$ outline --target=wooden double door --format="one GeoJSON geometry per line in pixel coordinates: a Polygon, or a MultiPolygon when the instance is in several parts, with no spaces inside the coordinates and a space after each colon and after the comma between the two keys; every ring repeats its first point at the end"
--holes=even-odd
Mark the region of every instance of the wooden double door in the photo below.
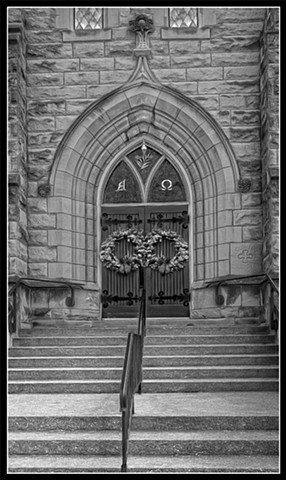
{"type": "MultiPolygon", "coordinates": [[[[111,317],[115,318],[132,317],[137,317],[139,304],[140,288],[144,282],[147,296],[147,317],[182,317],[189,316],[189,261],[186,261],[183,268],[167,274],[163,274],[149,267],[130,271],[128,274],[121,274],[102,265],[102,291],[101,295],[102,309],[102,316],[106,318],[111,317]]],[[[101,238],[102,242],[107,239],[109,235],[116,231],[125,231],[132,228],[143,231],[143,236],[155,229],[170,230],[180,235],[185,241],[189,243],[189,225],[188,204],[172,205],[108,206],[102,207],[101,224],[101,238]]],[[[173,258],[175,253],[174,242],[164,239],[154,245],[155,253],[160,256],[164,255],[169,258],[173,258]]],[[[124,239],[115,243],[115,255],[120,258],[129,253],[133,245],[124,239]]]]}

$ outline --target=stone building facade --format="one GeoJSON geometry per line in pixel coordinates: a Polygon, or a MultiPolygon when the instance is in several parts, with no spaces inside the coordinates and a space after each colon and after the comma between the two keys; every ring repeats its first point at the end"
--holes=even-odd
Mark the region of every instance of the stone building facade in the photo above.
{"type": "Polygon", "coordinates": [[[189,248],[190,317],[258,316],[262,311],[260,287],[251,285],[226,286],[222,291],[224,303],[218,306],[215,287],[207,287],[208,282],[231,275],[253,275],[265,272],[277,276],[279,272],[279,53],[279,8],[198,8],[197,25],[184,27],[170,26],[170,8],[103,8],[103,27],[90,30],[74,28],[74,8],[23,7],[8,9],[9,47],[9,132],[8,140],[9,194],[9,276],[68,281],[75,283],[75,306],[69,307],[62,292],[48,288],[34,291],[26,298],[22,321],[28,324],[31,313],[43,308],[49,318],[102,318],[102,267],[99,257],[101,241],[101,219],[104,190],[112,171],[123,157],[145,144],[170,160],[184,183],[190,221],[189,248]]]}

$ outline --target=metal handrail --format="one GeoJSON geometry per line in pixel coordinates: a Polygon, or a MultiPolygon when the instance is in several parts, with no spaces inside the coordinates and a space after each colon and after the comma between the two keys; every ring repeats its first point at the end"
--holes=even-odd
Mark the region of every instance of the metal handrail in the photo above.
{"type": "Polygon", "coordinates": [[[267,281],[269,281],[269,282],[277,293],[279,293],[279,289],[275,283],[273,279],[269,274],[265,272],[265,273],[252,274],[246,275],[230,275],[223,277],[218,278],[206,283],[206,287],[213,285],[219,286],[229,282],[229,281],[236,280],[240,280],[252,278],[257,278],[261,277],[263,281],[259,282],[256,282],[249,285],[261,285],[267,281]]]}
{"type": "Polygon", "coordinates": [[[121,472],[127,472],[128,442],[132,419],[132,415],[134,414],[134,396],[135,392],[141,393],[142,389],[142,370],[143,356],[144,338],[146,334],[146,292],[143,287],[141,291],[140,306],[138,320],[138,329],[137,333],[129,332],[128,335],[122,375],[120,390],[120,410],[122,413],[122,459],[121,472]]]}
{"type": "MultiPolygon", "coordinates": [[[[278,330],[279,308],[275,303],[274,296],[274,292],[279,295],[279,289],[273,279],[268,273],[265,272],[263,273],[244,275],[231,275],[213,280],[207,283],[206,287],[215,286],[216,288],[216,301],[217,305],[223,305],[224,301],[224,297],[220,293],[220,287],[224,285],[230,285],[229,281],[230,282],[234,280],[242,280],[254,278],[261,278],[260,282],[247,283],[247,285],[256,285],[260,286],[267,283],[271,286],[270,305],[270,320],[271,326],[274,330],[278,330]]],[[[274,279],[278,280],[278,276],[274,279]]]]}
{"type": "Polygon", "coordinates": [[[32,289],[36,285],[30,285],[25,282],[33,282],[38,283],[35,288],[44,288],[47,286],[42,283],[49,284],[53,284],[54,287],[56,283],[66,287],[70,288],[70,296],[66,298],[65,302],[68,307],[73,307],[75,303],[74,298],[74,287],[75,285],[82,289],[82,284],[74,284],[71,282],[54,279],[45,279],[29,277],[13,277],[7,280],[10,283],[15,283],[10,289],[8,293],[8,297],[13,296],[13,301],[9,302],[8,323],[8,328],[10,334],[15,332],[17,323],[16,310],[16,300],[15,293],[20,284],[32,289]]]}

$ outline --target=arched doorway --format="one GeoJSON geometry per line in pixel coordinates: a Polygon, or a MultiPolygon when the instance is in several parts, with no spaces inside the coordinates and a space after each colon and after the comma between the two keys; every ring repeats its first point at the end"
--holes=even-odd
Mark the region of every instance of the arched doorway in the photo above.
{"type": "Polygon", "coordinates": [[[187,193],[188,189],[185,178],[168,156],[143,141],[127,153],[110,169],[102,189],[101,226],[101,239],[105,248],[103,257],[105,260],[102,266],[102,317],[132,317],[137,315],[140,284],[145,285],[147,296],[147,313],[148,317],[189,316],[189,295],[190,273],[189,265],[190,217],[189,199],[187,193]],[[150,241],[154,261],[143,268],[136,261],[141,254],[142,249],[136,250],[136,241],[130,241],[137,233],[150,241]],[[110,241],[113,242],[113,250],[117,263],[110,264],[110,255],[104,253],[110,251],[110,241]]]}
{"type": "MultiPolygon", "coordinates": [[[[62,278],[82,282],[94,300],[99,317],[108,313],[103,311],[101,299],[105,289],[102,265],[99,259],[101,244],[108,232],[102,230],[102,215],[112,213],[109,208],[117,208],[116,215],[129,213],[134,206],[138,209],[137,217],[146,223],[150,214],[180,215],[186,210],[189,217],[188,235],[190,249],[188,289],[192,289],[192,304],[185,309],[195,309],[196,288],[201,289],[204,282],[236,271],[234,251],[235,247],[243,248],[241,227],[236,225],[231,209],[241,209],[241,195],[237,187],[239,175],[237,163],[230,144],[223,131],[209,113],[194,101],[168,87],[141,82],[140,84],[122,86],[91,105],[69,129],[58,148],[48,180],[50,190],[49,209],[56,227],[56,248],[53,234],[48,237],[48,245],[56,249],[56,258],[49,264],[49,275],[53,278],[62,278]],[[155,196],[163,180],[169,180],[169,169],[183,183],[185,195],[180,200],[168,197],[168,203],[155,196]],[[141,156],[143,140],[157,162],[141,169],[136,162],[136,155],[141,156]],[[127,178],[133,181],[136,198],[126,198],[125,202],[114,196],[116,189],[118,194],[125,192],[127,178]],[[110,187],[112,191],[111,200],[106,196],[110,187]],[[157,189],[152,187],[157,180],[157,189]],[[164,171],[164,177],[157,177],[164,171]],[[170,207],[174,210],[163,210],[170,207]]],[[[168,189],[170,184],[166,181],[160,194],[173,192],[168,189]]],[[[156,288],[153,293],[158,296],[161,291],[156,288]]],[[[81,304],[86,308],[85,296],[81,304]]],[[[172,293],[182,293],[181,288],[172,293]]]]}

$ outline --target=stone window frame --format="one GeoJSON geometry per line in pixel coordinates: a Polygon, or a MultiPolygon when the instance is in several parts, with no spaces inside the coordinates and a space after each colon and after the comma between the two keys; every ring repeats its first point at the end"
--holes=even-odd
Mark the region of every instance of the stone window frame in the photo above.
{"type": "Polygon", "coordinates": [[[105,28],[106,20],[106,8],[102,7],[86,7],[89,8],[95,8],[99,10],[100,8],[101,12],[101,20],[102,26],[97,28],[98,29],[86,29],[88,30],[77,28],[75,26],[75,21],[76,11],[75,13],[76,8],[82,8],[80,7],[74,7],[73,10],[73,26],[75,31],[79,30],[88,31],[101,30],[105,28]]]}
{"type": "MultiPolygon", "coordinates": [[[[171,26],[171,9],[177,7],[168,7],[168,26],[171,28],[179,28],[177,29],[184,28],[184,29],[187,28],[195,29],[199,28],[200,24],[199,19],[199,8],[195,7],[192,9],[196,9],[197,25],[195,26],[183,27],[171,26]]],[[[184,7],[179,7],[182,8],[186,8],[184,7]]],[[[193,7],[188,7],[191,8],[193,7]]]]}
{"type": "Polygon", "coordinates": [[[75,29],[74,20],[74,8],[57,7],[56,10],[56,28],[63,30],[63,41],[94,41],[111,40],[111,29],[109,26],[110,22],[108,8],[103,8],[103,28],[99,29],[89,30],[83,30],[75,29]]]}
{"type": "MultiPolygon", "coordinates": [[[[88,30],[74,30],[74,8],[58,7],[56,10],[56,28],[63,30],[63,41],[96,41],[111,40],[111,29],[120,26],[118,17],[119,9],[116,7],[111,7],[103,8],[103,12],[104,16],[102,29],[88,30]]],[[[161,40],[192,38],[192,39],[201,38],[210,38],[210,27],[216,24],[216,15],[215,8],[208,7],[198,8],[198,27],[180,28],[169,27],[169,7],[155,7],[152,11],[154,26],[161,29],[161,40]]]]}

